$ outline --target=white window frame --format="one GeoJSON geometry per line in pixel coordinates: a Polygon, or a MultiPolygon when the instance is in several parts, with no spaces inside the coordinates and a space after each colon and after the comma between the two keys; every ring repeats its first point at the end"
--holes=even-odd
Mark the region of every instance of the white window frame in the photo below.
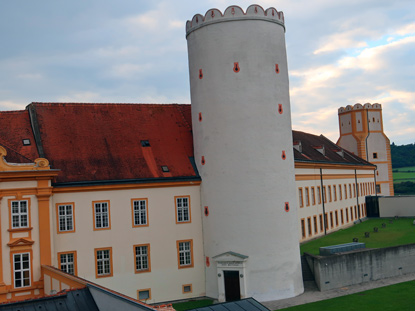
{"type": "Polygon", "coordinates": [[[134,222],[134,226],[143,226],[147,225],[147,201],[145,200],[134,200],[133,203],[134,222]]]}
{"type": "Polygon", "coordinates": [[[192,256],[191,243],[190,241],[187,241],[183,242],[179,242],[179,265],[182,267],[187,266],[191,266],[192,264],[192,256]]]}
{"type": "Polygon", "coordinates": [[[59,222],[58,224],[59,228],[59,232],[63,232],[74,231],[74,219],[73,214],[74,216],[73,209],[73,204],[60,204],[62,205],[58,205],[58,214],[59,222]],[[61,213],[61,208],[63,208],[63,213],[61,213]],[[70,208],[68,211],[68,207],[70,208]],[[70,213],[67,212],[70,211],[70,213]]]}
{"type": "Polygon", "coordinates": [[[59,255],[60,257],[60,270],[72,275],[75,275],[75,254],[73,253],[65,253],[59,255]]]}
{"type": "Polygon", "coordinates": [[[29,207],[28,200],[17,200],[15,201],[11,201],[11,221],[12,229],[24,228],[28,228],[29,226],[29,207]]]}
{"type": "Polygon", "coordinates": [[[135,247],[135,270],[138,272],[148,271],[150,266],[149,265],[149,249],[148,245],[138,245],[136,246],[135,247]]]}
{"type": "Polygon", "coordinates": [[[186,222],[190,222],[190,201],[189,197],[176,197],[176,202],[177,218],[177,222],[179,223],[186,222]]]}
{"type": "Polygon", "coordinates": [[[100,229],[109,228],[109,206],[108,202],[95,202],[94,204],[95,224],[95,228],[100,229]],[[103,210],[106,209],[106,211],[103,210]]]}
{"type": "Polygon", "coordinates": [[[18,288],[29,287],[31,286],[31,279],[30,258],[30,253],[16,253],[14,254],[13,255],[13,266],[14,284],[14,288],[18,288]],[[20,265],[20,267],[16,269],[16,265],[20,265]],[[27,260],[24,260],[23,256],[25,256],[27,260]],[[18,286],[18,281],[22,283],[18,286]],[[27,282],[25,285],[25,281],[27,282]],[[23,264],[26,263],[26,265],[23,264]]]}
{"type": "Polygon", "coordinates": [[[104,249],[102,250],[96,250],[97,271],[97,275],[100,276],[104,276],[111,275],[111,254],[110,249],[104,249]]]}

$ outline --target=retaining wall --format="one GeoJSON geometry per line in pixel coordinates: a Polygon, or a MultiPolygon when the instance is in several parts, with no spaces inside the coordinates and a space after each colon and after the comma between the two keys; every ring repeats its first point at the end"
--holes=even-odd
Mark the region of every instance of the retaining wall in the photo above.
{"type": "Polygon", "coordinates": [[[377,249],[368,249],[329,256],[318,256],[306,253],[305,255],[310,268],[314,275],[316,283],[321,292],[328,290],[375,280],[387,278],[415,272],[415,244],[406,245],[377,249]]]}
{"type": "Polygon", "coordinates": [[[391,196],[389,197],[379,197],[379,217],[392,217],[396,216],[401,217],[415,217],[415,196],[391,196]]]}

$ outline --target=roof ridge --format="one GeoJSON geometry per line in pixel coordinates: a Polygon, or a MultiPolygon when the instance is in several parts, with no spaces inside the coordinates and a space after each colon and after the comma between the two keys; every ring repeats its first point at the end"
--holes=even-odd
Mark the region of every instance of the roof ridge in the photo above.
{"type": "Polygon", "coordinates": [[[110,105],[117,106],[115,105],[124,106],[130,105],[133,106],[146,106],[150,107],[167,106],[172,106],[170,107],[189,105],[191,104],[166,103],[119,103],[101,102],[103,103],[97,102],[96,103],[90,102],[32,102],[31,105],[42,106],[87,106],[110,105]]]}

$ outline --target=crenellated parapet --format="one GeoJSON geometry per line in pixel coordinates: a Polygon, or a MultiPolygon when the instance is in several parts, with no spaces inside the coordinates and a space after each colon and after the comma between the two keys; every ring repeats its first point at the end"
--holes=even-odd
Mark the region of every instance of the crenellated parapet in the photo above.
{"type": "Polygon", "coordinates": [[[338,110],[338,115],[352,111],[363,110],[365,109],[370,110],[382,110],[382,108],[381,104],[375,103],[373,104],[367,103],[363,105],[359,103],[356,104],[352,106],[351,105],[347,105],[346,107],[340,107],[338,110]]]}
{"type": "Polygon", "coordinates": [[[235,6],[229,6],[223,13],[217,9],[212,9],[208,10],[204,16],[200,14],[196,14],[192,19],[187,21],[186,26],[186,37],[193,31],[200,28],[210,24],[232,21],[239,20],[263,20],[279,24],[285,28],[284,23],[284,16],[283,12],[278,11],[272,7],[265,10],[259,5],[252,5],[247,8],[245,13],[241,7],[233,5],[235,6]]]}

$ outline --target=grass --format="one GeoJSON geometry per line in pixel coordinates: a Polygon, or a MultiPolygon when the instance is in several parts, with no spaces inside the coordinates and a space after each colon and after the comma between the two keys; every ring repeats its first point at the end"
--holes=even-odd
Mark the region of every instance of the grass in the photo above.
{"type": "Polygon", "coordinates": [[[392,224],[389,223],[389,219],[371,219],[362,223],[353,226],[349,228],[340,230],[317,239],[305,243],[300,246],[301,254],[305,252],[318,255],[320,247],[353,242],[353,238],[358,238],[359,242],[366,243],[366,248],[380,248],[406,244],[415,243],[415,229],[413,225],[413,218],[400,218],[398,219],[394,219],[392,224]],[[372,228],[377,227],[379,231],[376,234],[372,228]],[[370,236],[366,239],[365,232],[370,232],[370,236]],[[382,228],[382,223],[386,223],[386,228],[382,228]]]}
{"type": "Polygon", "coordinates": [[[394,183],[398,183],[406,181],[415,181],[415,167],[404,167],[402,168],[397,168],[393,169],[393,177],[394,183]]]}
{"type": "Polygon", "coordinates": [[[183,311],[192,309],[197,308],[199,308],[211,305],[213,302],[213,300],[209,299],[203,299],[201,300],[194,300],[185,302],[177,303],[173,303],[173,308],[177,311],[183,311]]]}
{"type": "Polygon", "coordinates": [[[362,310],[369,311],[374,310],[378,311],[411,310],[415,310],[415,282],[412,281],[402,283],[374,289],[358,293],[326,300],[306,304],[283,309],[281,310],[298,311],[307,311],[336,310],[349,311],[362,310]]]}

